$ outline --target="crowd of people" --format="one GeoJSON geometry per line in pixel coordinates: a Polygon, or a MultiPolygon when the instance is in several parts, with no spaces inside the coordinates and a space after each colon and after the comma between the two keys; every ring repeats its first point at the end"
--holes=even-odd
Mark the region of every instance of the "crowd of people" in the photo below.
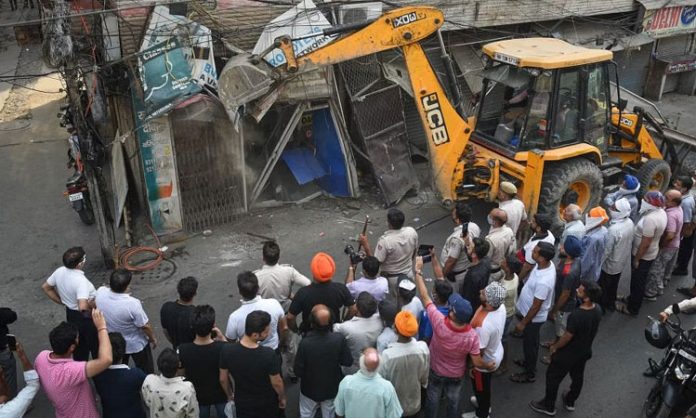
{"type": "MultiPolygon", "coordinates": [[[[640,196],[638,179],[626,174],[620,190],[607,196],[602,206],[586,209],[572,203],[563,209],[564,229],[557,239],[552,232],[552,219],[539,213],[529,218],[513,183],[501,182],[497,206],[487,215],[487,229],[475,224],[469,205],[459,201],[451,211],[455,227],[438,254],[431,245],[420,245],[417,230],[405,225],[405,216],[398,208],[387,211],[387,230],[372,247],[366,235],[360,235],[360,257],[351,259],[344,282],[338,281],[333,256],[319,251],[310,262],[311,279],[280,261],[280,247],[275,241],[263,244],[263,265],[257,271],[243,271],[236,276],[241,306],[231,313],[222,332],[213,306],[197,303],[198,280],[185,276],[177,285],[178,298],[161,305],[160,322],[169,346],[153,357],[158,342],[143,304],[131,291],[131,272],[119,269],[111,273],[109,284],[96,289],[83,270],[87,258],[82,247],[69,248],[63,255],[63,264],[41,286],[47,297],[65,308],[66,318],[49,333],[50,350],[41,351],[32,364],[21,345],[7,332],[17,316],[11,308],[0,308],[0,417],[23,417],[40,387],[45,392],[58,418],[223,417],[264,418],[283,416],[287,403],[285,382],[299,383],[299,415],[304,418],[316,416],[358,418],[436,417],[443,403],[446,418],[488,417],[495,405],[492,377],[508,373],[510,381],[522,384],[536,382],[538,362],[547,363],[544,397],[529,403],[531,410],[550,416],[555,415],[561,381],[570,374],[571,386],[560,395],[563,408],[574,411],[583,386],[583,375],[602,316],[611,311],[637,316],[644,300],[653,300],[662,294],[672,275],[685,275],[693,250],[694,204],[692,177],[679,177],[665,194],[652,190],[640,196]],[[621,275],[630,264],[630,295],[616,295],[621,275]],[[540,342],[540,330],[547,321],[553,322],[554,339],[540,342]],[[26,387],[18,388],[15,354],[21,360],[26,387]],[[509,337],[522,338],[522,351],[515,356],[509,348],[509,337]],[[471,384],[473,397],[462,402],[463,384],[471,384]],[[523,231],[529,226],[531,237],[522,242],[523,231]]],[[[696,296],[696,287],[679,289],[690,297],[696,296]]],[[[696,299],[683,305],[696,307],[696,299]]]]}

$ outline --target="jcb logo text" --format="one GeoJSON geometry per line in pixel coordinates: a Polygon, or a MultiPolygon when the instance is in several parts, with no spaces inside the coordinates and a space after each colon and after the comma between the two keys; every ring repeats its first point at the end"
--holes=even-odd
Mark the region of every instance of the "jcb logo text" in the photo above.
{"type": "Polygon", "coordinates": [[[449,142],[449,137],[438,98],[437,93],[432,93],[421,97],[421,101],[426,121],[430,130],[432,141],[437,146],[449,142]]]}
{"type": "Polygon", "coordinates": [[[414,22],[418,20],[418,15],[414,12],[413,12],[394,18],[393,21],[393,27],[395,28],[409,24],[414,22]]]}

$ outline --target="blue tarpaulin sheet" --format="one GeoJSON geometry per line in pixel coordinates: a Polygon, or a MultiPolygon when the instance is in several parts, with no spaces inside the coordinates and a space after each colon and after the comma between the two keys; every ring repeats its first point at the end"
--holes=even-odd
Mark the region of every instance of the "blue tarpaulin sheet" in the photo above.
{"type": "Polygon", "coordinates": [[[316,157],[326,172],[326,176],[318,180],[319,185],[328,192],[337,197],[348,197],[351,195],[348,187],[347,170],[343,153],[329,107],[322,109],[313,111],[312,120],[312,126],[313,136],[317,152],[316,157]]]}
{"type": "Polygon", "coordinates": [[[324,177],[327,173],[319,162],[314,156],[312,150],[305,148],[286,149],[282,154],[282,158],[299,184],[302,185],[306,184],[318,178],[324,177]]]}

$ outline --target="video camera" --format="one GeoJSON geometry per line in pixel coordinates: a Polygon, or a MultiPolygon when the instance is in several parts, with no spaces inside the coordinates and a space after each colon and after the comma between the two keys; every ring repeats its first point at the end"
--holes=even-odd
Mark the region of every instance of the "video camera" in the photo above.
{"type": "Polygon", "coordinates": [[[365,255],[362,251],[360,252],[356,252],[354,247],[350,244],[348,244],[344,249],[344,253],[350,257],[350,262],[352,265],[356,265],[363,261],[365,257],[365,255]]]}

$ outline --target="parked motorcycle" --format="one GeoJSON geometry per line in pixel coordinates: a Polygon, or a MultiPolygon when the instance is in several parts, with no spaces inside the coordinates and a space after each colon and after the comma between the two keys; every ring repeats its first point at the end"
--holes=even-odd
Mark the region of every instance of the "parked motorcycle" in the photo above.
{"type": "Polygon", "coordinates": [[[696,329],[688,330],[682,329],[679,316],[680,308],[675,303],[672,308],[673,316],[664,323],[655,318],[649,317],[649,323],[645,330],[645,338],[653,347],[666,349],[664,357],[659,364],[651,361],[651,366],[657,373],[657,381],[648,394],[644,407],[644,415],[649,418],[668,418],[675,407],[685,401],[692,403],[696,396],[696,329]]]}
{"type": "Polygon", "coordinates": [[[69,146],[68,153],[68,168],[74,168],[74,174],[67,179],[66,184],[67,191],[63,193],[68,199],[72,207],[78,214],[82,222],[87,225],[92,225],[95,221],[94,213],[91,204],[87,179],[84,174],[84,168],[80,157],[79,140],[73,123],[71,110],[70,106],[61,106],[61,112],[57,115],[60,120],[60,126],[65,128],[70,134],[68,141],[69,146]]]}

